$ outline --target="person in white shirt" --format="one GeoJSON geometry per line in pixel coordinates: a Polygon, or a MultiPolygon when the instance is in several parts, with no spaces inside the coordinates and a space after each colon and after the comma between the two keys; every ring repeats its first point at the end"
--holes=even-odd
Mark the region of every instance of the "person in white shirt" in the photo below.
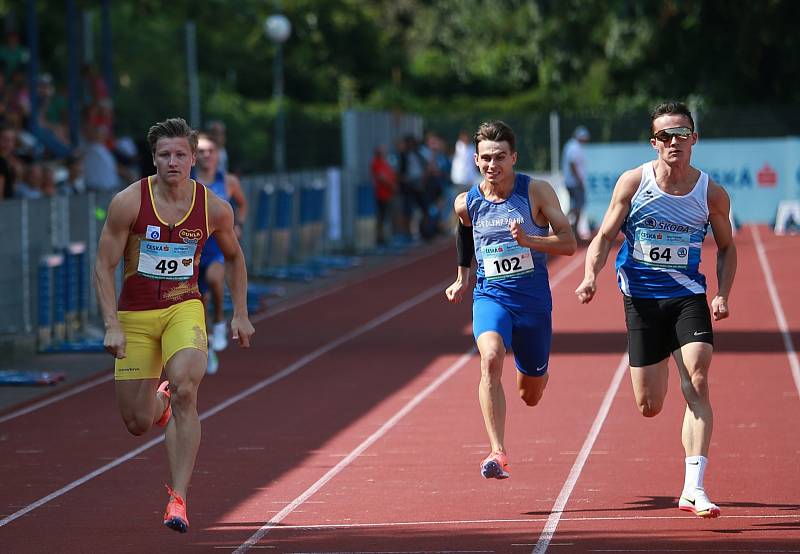
{"type": "Polygon", "coordinates": [[[585,199],[586,159],[583,145],[590,140],[590,134],[586,127],[578,126],[573,133],[573,137],[565,144],[562,155],[562,173],[564,177],[564,182],[570,197],[570,204],[568,216],[576,237],[587,238],[589,233],[588,226],[585,220],[581,220],[585,199]]]}

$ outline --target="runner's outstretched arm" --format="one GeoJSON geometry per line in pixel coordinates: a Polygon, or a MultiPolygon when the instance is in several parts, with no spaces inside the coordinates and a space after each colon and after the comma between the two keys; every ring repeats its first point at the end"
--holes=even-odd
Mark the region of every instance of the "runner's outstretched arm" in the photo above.
{"type": "Polygon", "coordinates": [[[596,277],[605,265],[612,245],[617,236],[630,208],[631,200],[641,181],[641,168],[625,172],[620,178],[615,186],[611,201],[602,223],[599,231],[587,248],[584,279],[575,291],[581,303],[587,303],[591,301],[596,291],[596,277]]]}
{"type": "Polygon", "coordinates": [[[239,342],[240,346],[249,347],[250,338],[254,333],[254,328],[249,320],[247,304],[247,272],[244,256],[234,230],[233,211],[229,203],[213,195],[208,195],[209,223],[210,233],[214,235],[225,258],[226,274],[233,302],[233,316],[231,322],[232,337],[239,342]]]}

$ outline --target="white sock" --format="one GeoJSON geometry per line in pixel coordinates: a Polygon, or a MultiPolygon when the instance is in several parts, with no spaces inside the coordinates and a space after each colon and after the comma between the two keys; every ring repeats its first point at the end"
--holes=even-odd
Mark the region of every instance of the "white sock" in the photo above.
{"type": "Polygon", "coordinates": [[[684,495],[688,495],[690,499],[694,499],[693,494],[696,489],[704,489],[703,482],[704,474],[708,461],[706,457],[702,456],[691,456],[685,458],[685,478],[683,490],[684,495]]]}

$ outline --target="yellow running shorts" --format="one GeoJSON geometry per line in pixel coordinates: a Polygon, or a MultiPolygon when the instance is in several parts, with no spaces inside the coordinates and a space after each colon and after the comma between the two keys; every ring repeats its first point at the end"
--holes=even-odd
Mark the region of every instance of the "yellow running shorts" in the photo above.
{"type": "Polygon", "coordinates": [[[163,368],[175,353],[186,348],[192,348],[207,352],[208,344],[205,323],[205,311],[202,302],[197,299],[192,299],[161,309],[134,311],[118,311],[118,317],[126,338],[126,358],[115,360],[115,380],[144,379],[156,379],[160,377],[163,368]]]}

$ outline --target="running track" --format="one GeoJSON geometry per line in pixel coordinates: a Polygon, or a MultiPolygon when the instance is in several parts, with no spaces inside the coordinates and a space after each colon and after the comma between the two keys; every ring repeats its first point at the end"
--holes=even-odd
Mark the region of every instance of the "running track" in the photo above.
{"type": "MultiPolygon", "coordinates": [[[[6,411],[0,418],[0,550],[4,552],[394,552],[398,553],[749,552],[800,552],[800,479],[797,468],[800,451],[800,371],[796,350],[800,344],[800,306],[794,295],[800,267],[800,237],[776,237],[765,227],[747,227],[738,232],[739,270],[731,302],[732,318],[716,325],[717,348],[710,376],[716,420],[706,486],[724,513],[718,520],[699,520],[674,508],[683,473],[680,427],[683,405],[674,369],[665,411],[655,419],[642,419],[634,405],[626,370],[624,324],[611,266],[604,269],[597,298],[588,306],[580,306],[572,293],[582,275],[583,254],[551,260],[555,331],[550,383],[540,406],[528,409],[516,397],[510,359],[503,376],[508,400],[507,439],[513,474],[507,481],[483,481],[477,469],[487,447],[476,391],[480,363],[471,348],[470,305],[449,306],[442,292],[454,274],[453,248],[427,250],[401,264],[279,312],[255,317],[258,332],[251,350],[228,349],[222,357],[222,372],[205,380],[199,392],[204,435],[188,500],[190,533],[182,536],[161,527],[167,464],[161,434],[136,439],[125,432],[116,410],[112,382],[106,381],[34,410],[6,411]]],[[[713,251],[707,250],[704,269],[715,291],[713,251]]]]}

